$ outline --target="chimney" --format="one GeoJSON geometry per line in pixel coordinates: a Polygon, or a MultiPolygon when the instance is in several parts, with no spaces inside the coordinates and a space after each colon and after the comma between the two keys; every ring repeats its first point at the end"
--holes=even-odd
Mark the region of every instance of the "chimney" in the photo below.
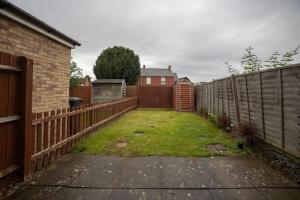
{"type": "Polygon", "coordinates": [[[168,69],[171,70],[171,65],[170,66],[169,64],[168,69]]]}
{"type": "Polygon", "coordinates": [[[143,69],[145,69],[145,65],[143,65],[143,69]]]}

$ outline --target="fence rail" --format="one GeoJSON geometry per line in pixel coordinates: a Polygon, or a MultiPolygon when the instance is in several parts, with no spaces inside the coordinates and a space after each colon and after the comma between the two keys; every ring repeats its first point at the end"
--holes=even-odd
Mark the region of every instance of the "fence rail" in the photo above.
{"type": "Polygon", "coordinates": [[[196,86],[197,100],[197,109],[203,108],[213,115],[221,115],[225,113],[236,127],[243,125],[249,125],[256,130],[256,136],[270,144],[279,148],[295,156],[300,157],[300,64],[284,68],[280,68],[228,77],[216,80],[196,86]]]}
{"type": "Polygon", "coordinates": [[[108,122],[128,111],[137,107],[137,98],[132,97],[108,103],[102,104],[90,104],[71,109],[63,109],[41,113],[33,113],[33,119],[32,123],[33,129],[33,133],[32,150],[33,154],[31,157],[31,171],[33,173],[46,166],[56,158],[70,150],[77,142],[108,122]]]}

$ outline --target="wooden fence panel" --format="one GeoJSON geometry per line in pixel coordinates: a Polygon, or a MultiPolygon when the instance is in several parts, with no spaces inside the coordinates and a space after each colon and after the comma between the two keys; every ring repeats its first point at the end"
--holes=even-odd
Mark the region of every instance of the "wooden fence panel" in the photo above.
{"type": "Polygon", "coordinates": [[[282,86],[283,94],[282,98],[283,102],[283,128],[284,126],[283,133],[283,140],[284,144],[283,148],[292,153],[297,155],[300,151],[300,127],[299,129],[300,123],[300,68],[282,69],[282,86]]]}
{"type": "Polygon", "coordinates": [[[126,86],[126,96],[129,97],[133,97],[137,96],[137,86],[126,86]]]}
{"type": "Polygon", "coordinates": [[[300,158],[300,64],[283,68],[279,68],[246,74],[239,75],[216,80],[196,86],[197,102],[197,109],[204,108],[211,114],[218,115],[225,113],[230,119],[233,124],[237,127],[244,124],[249,125],[255,129],[257,137],[276,147],[281,149],[294,155],[300,158]]]}
{"type": "Polygon", "coordinates": [[[92,104],[70,109],[62,109],[55,111],[33,114],[34,117],[32,121],[33,131],[33,155],[31,156],[32,170],[33,174],[42,168],[47,166],[52,161],[68,151],[77,143],[82,139],[105,124],[126,112],[137,107],[137,98],[125,98],[125,99],[103,104],[92,104]]]}
{"type": "Polygon", "coordinates": [[[281,130],[280,115],[280,99],[279,88],[280,86],[279,81],[278,72],[277,70],[275,71],[270,71],[262,73],[261,74],[262,81],[263,103],[264,112],[265,130],[265,140],[269,143],[275,146],[280,148],[281,146],[281,133],[280,128],[281,130]]]}
{"type": "Polygon", "coordinates": [[[251,74],[247,76],[248,94],[249,115],[250,121],[251,126],[255,129],[257,136],[262,139],[264,134],[263,133],[261,109],[261,104],[260,87],[259,78],[260,74],[258,73],[256,74],[251,74]]]}
{"type": "Polygon", "coordinates": [[[23,179],[28,173],[30,166],[29,159],[31,152],[30,146],[31,140],[31,120],[32,88],[32,60],[26,58],[21,56],[17,56],[2,52],[0,52],[0,89],[1,93],[0,98],[0,180],[0,186],[6,184],[5,182],[15,178],[23,179]]]}
{"type": "Polygon", "coordinates": [[[78,97],[82,99],[82,104],[86,104],[91,103],[91,86],[76,86],[75,88],[71,89],[70,88],[69,95],[71,97],[78,97]]]}
{"type": "Polygon", "coordinates": [[[171,86],[136,86],[136,92],[138,100],[138,107],[145,108],[172,108],[173,98],[173,87],[171,86]]]}

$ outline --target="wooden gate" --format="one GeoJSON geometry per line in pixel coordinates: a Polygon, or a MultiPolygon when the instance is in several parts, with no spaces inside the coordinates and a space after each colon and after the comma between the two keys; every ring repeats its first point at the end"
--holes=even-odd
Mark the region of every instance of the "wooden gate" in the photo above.
{"type": "Polygon", "coordinates": [[[16,177],[20,178],[29,173],[30,145],[31,112],[32,112],[31,106],[32,84],[32,61],[27,59],[24,57],[19,57],[0,52],[0,182],[0,186],[10,178],[7,177],[16,177]]]}
{"type": "Polygon", "coordinates": [[[136,92],[138,99],[138,107],[143,108],[172,108],[172,86],[136,86],[137,88],[136,92]]]}

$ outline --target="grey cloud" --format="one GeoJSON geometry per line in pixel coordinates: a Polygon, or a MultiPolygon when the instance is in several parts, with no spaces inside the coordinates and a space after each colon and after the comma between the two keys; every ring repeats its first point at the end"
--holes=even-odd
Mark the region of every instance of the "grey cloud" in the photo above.
{"type": "MultiPolygon", "coordinates": [[[[219,78],[228,75],[224,66],[225,60],[237,66],[245,49],[249,46],[254,47],[255,51],[262,59],[266,59],[274,51],[284,52],[300,45],[300,2],[296,0],[267,0],[263,1],[257,0],[250,1],[244,0],[211,0],[207,1],[193,0],[75,0],[54,0],[50,1],[42,0],[10,0],[15,4],[69,35],[80,41],[83,45],[75,49],[72,54],[75,61],[84,68],[84,72],[92,75],[92,67],[97,57],[102,50],[110,46],[121,45],[134,49],[136,53],[140,55],[141,63],[153,67],[166,67],[171,64],[174,70],[181,76],[188,76],[194,81],[208,81],[214,78],[219,78]]],[[[295,63],[300,61],[299,54],[295,63]]]]}

